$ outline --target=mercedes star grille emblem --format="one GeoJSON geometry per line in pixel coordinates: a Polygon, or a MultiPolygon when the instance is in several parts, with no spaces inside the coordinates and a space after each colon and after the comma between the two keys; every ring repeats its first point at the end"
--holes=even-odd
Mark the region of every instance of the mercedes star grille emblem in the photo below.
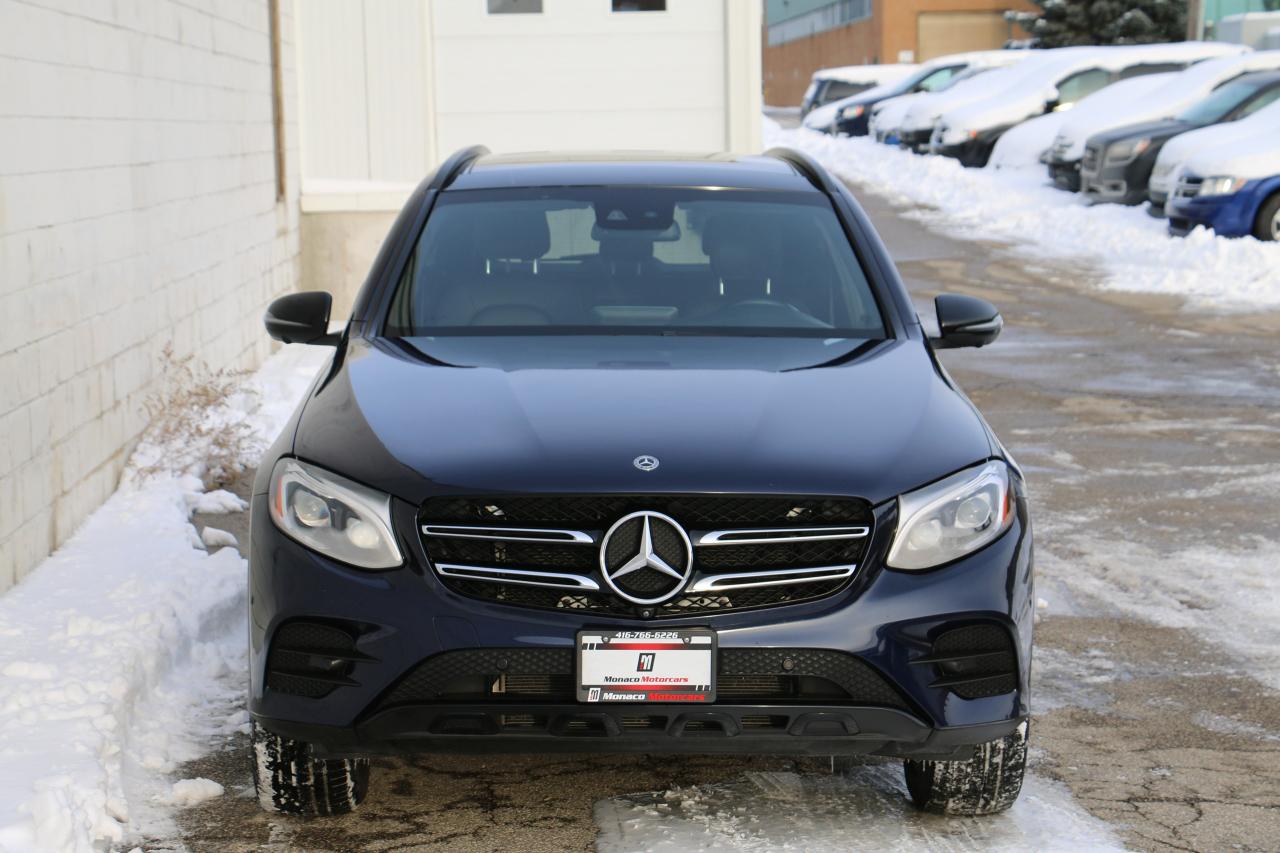
{"type": "Polygon", "coordinates": [[[641,455],[632,460],[635,467],[642,471],[652,471],[659,467],[659,461],[656,457],[649,455],[641,455]]]}
{"type": "Polygon", "coordinates": [[[654,511],[638,511],[622,517],[609,528],[601,543],[600,562],[603,577],[607,585],[618,595],[629,602],[645,605],[663,602],[675,595],[686,585],[692,569],[692,546],[684,529],[670,517],[654,511]]]}

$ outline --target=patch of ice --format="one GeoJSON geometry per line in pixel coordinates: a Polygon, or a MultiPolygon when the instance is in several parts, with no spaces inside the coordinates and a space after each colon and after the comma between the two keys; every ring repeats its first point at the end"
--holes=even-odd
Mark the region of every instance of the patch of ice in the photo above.
{"type": "Polygon", "coordinates": [[[1065,786],[1030,774],[1017,804],[1005,814],[977,819],[945,818],[917,812],[906,800],[899,764],[874,763],[856,767],[847,775],[803,775],[791,773],[750,773],[732,782],[608,799],[596,803],[595,817],[600,829],[597,849],[603,853],[634,851],[662,853],[795,850],[816,853],[827,851],[1040,851],[1044,853],[1124,850],[1108,828],[1075,804],[1065,786]]]}

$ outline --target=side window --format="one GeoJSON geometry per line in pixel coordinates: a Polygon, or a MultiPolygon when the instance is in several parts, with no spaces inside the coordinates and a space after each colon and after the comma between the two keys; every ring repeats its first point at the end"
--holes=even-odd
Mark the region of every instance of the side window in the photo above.
{"type": "Polygon", "coordinates": [[[1059,110],[1070,106],[1085,97],[1099,90],[1109,84],[1111,80],[1111,73],[1102,69],[1089,69],[1069,76],[1058,84],[1058,95],[1054,109],[1059,110]]]}
{"type": "Polygon", "coordinates": [[[857,83],[853,83],[842,81],[832,81],[824,94],[824,100],[829,102],[852,96],[860,93],[870,88],[869,84],[857,83]]]}
{"type": "Polygon", "coordinates": [[[1280,99],[1280,86],[1275,86],[1257,95],[1239,108],[1231,118],[1235,120],[1244,118],[1280,99]]]}
{"type": "Polygon", "coordinates": [[[956,65],[938,69],[921,80],[913,87],[913,91],[933,92],[943,87],[958,73],[962,70],[964,66],[956,65]]]}

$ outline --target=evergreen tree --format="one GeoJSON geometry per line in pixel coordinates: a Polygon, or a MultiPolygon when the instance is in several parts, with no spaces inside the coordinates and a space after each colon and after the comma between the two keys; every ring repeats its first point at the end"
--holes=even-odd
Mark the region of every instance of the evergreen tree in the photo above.
{"type": "Polygon", "coordinates": [[[1033,0],[1041,12],[1015,13],[1011,17],[1032,35],[1037,47],[1048,48],[1077,45],[1143,44],[1184,40],[1186,32],[1187,0],[1033,0]]]}

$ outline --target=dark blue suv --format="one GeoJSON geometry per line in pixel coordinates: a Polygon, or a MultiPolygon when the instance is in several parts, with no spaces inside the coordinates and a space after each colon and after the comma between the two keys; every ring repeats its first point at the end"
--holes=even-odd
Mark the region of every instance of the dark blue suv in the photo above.
{"type": "Polygon", "coordinates": [[[300,292],[274,302],[265,323],[279,341],[333,346],[333,355],[260,468],[254,490],[251,556],[251,694],[257,791],[264,807],[294,814],[331,814],[351,810],[366,796],[370,755],[406,752],[621,752],[827,755],[868,753],[905,759],[908,790],[921,809],[979,815],[1011,806],[1025,771],[1033,603],[1031,531],[1022,474],[935,356],[935,349],[989,344],[1003,323],[989,302],[954,294],[936,298],[939,334],[928,338],[888,254],[852,194],[810,159],[785,149],[747,157],[708,155],[493,156],[480,147],[457,153],[415,191],[388,236],[342,332],[329,332],[330,296],[300,292]]]}

